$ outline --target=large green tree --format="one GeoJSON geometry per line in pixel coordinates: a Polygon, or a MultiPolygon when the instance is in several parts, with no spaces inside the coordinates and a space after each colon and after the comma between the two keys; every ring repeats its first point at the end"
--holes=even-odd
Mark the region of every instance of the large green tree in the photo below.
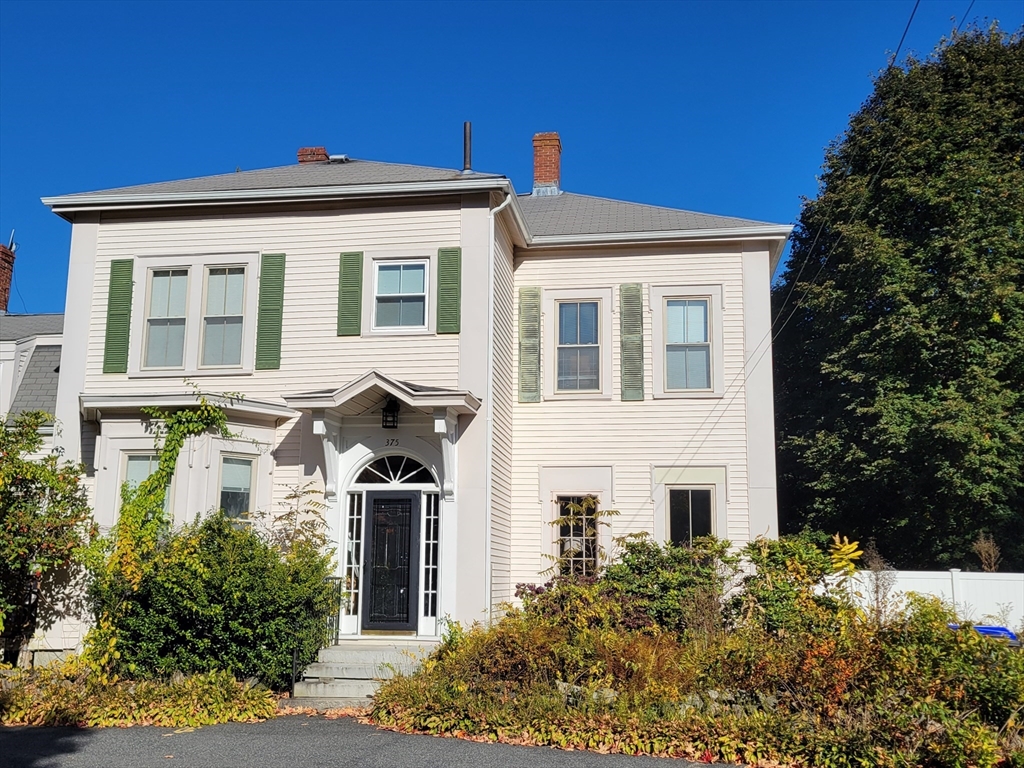
{"type": "Polygon", "coordinates": [[[1007,34],[995,27],[953,35],[925,59],[910,58],[901,66],[891,66],[877,77],[873,94],[851,120],[848,131],[827,149],[817,199],[805,201],[793,241],[792,256],[773,294],[776,321],[775,372],[782,526],[790,532],[808,526],[875,540],[883,556],[903,567],[978,566],[970,546],[981,532],[989,532],[1003,550],[1003,567],[1024,568],[1024,87],[1022,32],[1007,34]]]}

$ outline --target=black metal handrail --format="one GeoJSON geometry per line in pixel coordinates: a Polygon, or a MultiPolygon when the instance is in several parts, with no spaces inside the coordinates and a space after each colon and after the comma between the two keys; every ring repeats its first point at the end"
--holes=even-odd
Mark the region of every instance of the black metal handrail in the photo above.
{"type": "Polygon", "coordinates": [[[332,645],[336,645],[339,641],[340,637],[342,609],[345,605],[347,597],[347,592],[344,587],[345,579],[342,577],[329,577],[325,580],[331,586],[333,598],[333,603],[335,608],[328,617],[328,640],[332,645]]]}

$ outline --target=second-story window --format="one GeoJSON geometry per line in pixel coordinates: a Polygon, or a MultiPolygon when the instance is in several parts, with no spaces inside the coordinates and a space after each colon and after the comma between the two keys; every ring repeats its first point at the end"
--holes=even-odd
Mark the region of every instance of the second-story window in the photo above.
{"type": "Polygon", "coordinates": [[[148,368],[183,368],[185,341],[189,269],[152,270],[150,282],[149,307],[147,315],[144,366],[148,368]]]}
{"type": "MultiPolygon", "coordinates": [[[[195,376],[217,374],[246,374],[254,370],[257,327],[259,323],[260,282],[262,278],[259,253],[222,253],[172,256],[160,255],[136,257],[133,265],[132,284],[146,288],[132,292],[132,320],[129,328],[127,375],[148,378],[195,376]]],[[[280,294],[284,285],[271,282],[280,294]]],[[[279,297],[276,312],[281,313],[279,297]]]]}
{"type": "Polygon", "coordinates": [[[245,267],[211,267],[207,271],[202,353],[202,366],[232,367],[241,365],[243,334],[245,280],[245,267]]]}
{"type": "Polygon", "coordinates": [[[709,301],[703,298],[695,299],[670,299],[666,300],[665,317],[666,321],[665,378],[665,389],[669,391],[692,390],[707,390],[711,388],[711,347],[709,333],[709,301]]]}
{"type": "Polygon", "coordinates": [[[601,389],[600,376],[601,365],[599,335],[599,303],[595,301],[558,302],[557,387],[557,391],[597,391],[601,389]]]}
{"type": "Polygon", "coordinates": [[[374,328],[425,328],[427,324],[427,264],[424,260],[415,262],[378,263],[376,269],[374,328]]]}

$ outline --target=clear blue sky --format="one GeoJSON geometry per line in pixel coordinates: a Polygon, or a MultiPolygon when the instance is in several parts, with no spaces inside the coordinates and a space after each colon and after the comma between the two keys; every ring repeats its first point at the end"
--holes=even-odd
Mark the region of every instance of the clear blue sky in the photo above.
{"type": "MultiPolygon", "coordinates": [[[[871,91],[871,79],[898,45],[915,0],[836,2],[302,3],[180,2],[54,3],[0,1],[0,233],[5,242],[14,228],[19,245],[10,312],[63,311],[71,227],[40,204],[39,197],[293,163],[298,146],[318,145],[359,158],[461,168],[462,121],[474,122],[474,168],[509,175],[519,192],[530,189],[533,132],[558,130],[563,140],[563,187],[570,191],[784,223],[797,219],[801,196],[813,196],[823,151],[871,91]]],[[[964,17],[971,0],[922,0],[903,48],[925,54],[964,17]]],[[[999,20],[1006,31],[1024,25],[1024,1],[975,0],[967,21],[999,20]]]]}

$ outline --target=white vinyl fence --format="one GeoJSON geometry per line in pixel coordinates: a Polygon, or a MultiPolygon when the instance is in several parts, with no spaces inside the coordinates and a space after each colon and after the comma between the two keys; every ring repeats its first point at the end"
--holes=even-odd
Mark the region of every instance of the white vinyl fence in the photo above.
{"type": "MultiPolygon", "coordinates": [[[[956,568],[946,571],[890,571],[892,582],[891,597],[912,592],[939,597],[954,606],[960,619],[980,624],[998,624],[1019,631],[1024,625],[1024,573],[1003,573],[963,572],[956,568]]],[[[854,578],[857,583],[854,587],[867,602],[872,594],[872,572],[860,570],[854,578]]]]}

